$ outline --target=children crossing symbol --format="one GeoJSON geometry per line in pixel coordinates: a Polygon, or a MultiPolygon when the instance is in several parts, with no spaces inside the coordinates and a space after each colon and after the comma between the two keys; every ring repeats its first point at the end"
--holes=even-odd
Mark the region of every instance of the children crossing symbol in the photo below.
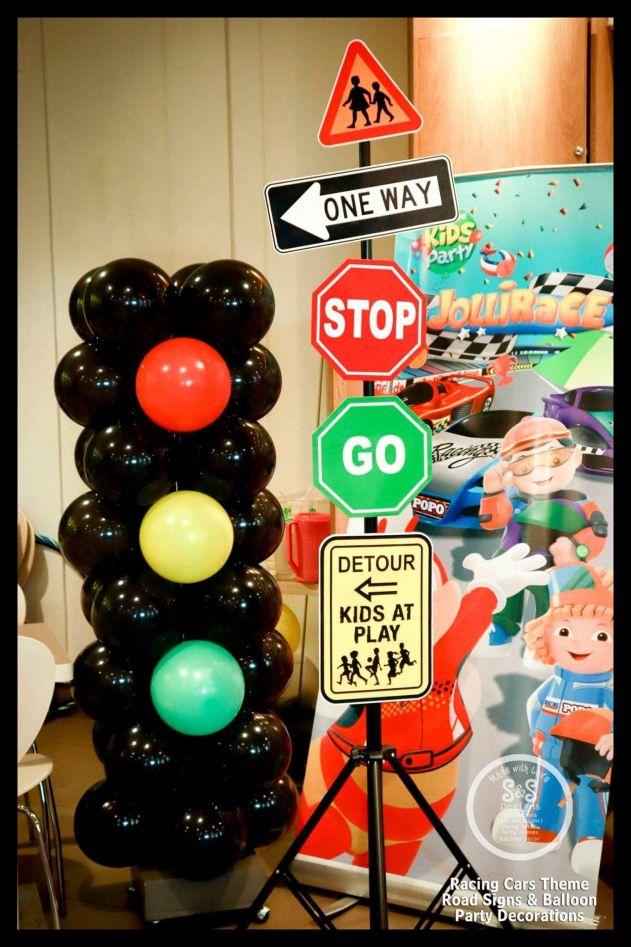
{"type": "Polygon", "coordinates": [[[348,45],[324,114],[318,136],[320,143],[327,147],[417,132],[422,126],[423,118],[381,64],[361,40],[353,40],[348,45]]]}

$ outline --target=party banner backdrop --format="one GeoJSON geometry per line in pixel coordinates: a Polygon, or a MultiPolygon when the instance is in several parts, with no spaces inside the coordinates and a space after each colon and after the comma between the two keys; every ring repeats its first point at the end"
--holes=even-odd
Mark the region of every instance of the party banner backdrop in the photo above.
{"type": "MultiPolygon", "coordinates": [[[[399,758],[483,879],[481,885],[454,881],[442,898],[444,909],[459,920],[493,924],[490,895],[513,925],[541,928],[589,927],[595,923],[596,895],[613,761],[613,170],[611,164],[510,170],[455,178],[460,217],[456,222],[397,235],[394,259],[428,296],[428,351],[391,382],[377,383],[378,394],[396,394],[432,428],[433,478],[398,516],[379,520],[380,532],[424,532],[434,545],[432,691],[419,701],[394,701],[382,705],[384,743],[394,745],[399,758]]],[[[386,763],[384,767],[384,819],[390,900],[416,906],[427,902],[450,874],[455,861],[386,763]]],[[[366,769],[359,766],[299,855],[299,877],[350,893],[367,892],[367,843],[366,769]]],[[[365,742],[365,723],[362,705],[333,705],[319,698],[300,812],[304,823],[356,745],[365,742]]],[[[396,672],[398,656],[383,652],[371,660],[378,673],[396,672]]],[[[361,534],[364,521],[351,518],[348,530],[361,534]]]]}

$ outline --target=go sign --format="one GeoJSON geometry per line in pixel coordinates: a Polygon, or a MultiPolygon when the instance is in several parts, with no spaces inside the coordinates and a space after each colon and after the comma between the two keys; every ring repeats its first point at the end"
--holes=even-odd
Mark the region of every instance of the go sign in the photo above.
{"type": "Polygon", "coordinates": [[[347,380],[393,379],[420,353],[426,351],[426,297],[394,261],[347,260],[331,274],[312,294],[311,342],[321,355],[328,360],[338,373],[347,380]]]}
{"type": "Polygon", "coordinates": [[[313,434],[314,484],[350,517],[397,514],[431,480],[431,430],[399,398],[380,396],[376,398],[347,398],[313,434]]]}

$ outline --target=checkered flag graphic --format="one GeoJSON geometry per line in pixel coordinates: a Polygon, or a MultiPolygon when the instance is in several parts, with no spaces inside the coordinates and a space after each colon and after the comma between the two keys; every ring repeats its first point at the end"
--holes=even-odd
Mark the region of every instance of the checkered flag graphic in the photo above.
{"type": "Polygon", "coordinates": [[[426,293],[426,303],[428,312],[431,308],[435,308],[439,303],[439,294],[432,294],[426,293]]]}
{"type": "Polygon", "coordinates": [[[452,421],[451,415],[448,415],[435,421],[430,421],[425,423],[429,423],[431,427],[434,434],[439,433],[446,429],[452,421]]]}
{"type": "Polygon", "coordinates": [[[613,279],[592,275],[564,272],[560,271],[540,274],[531,281],[530,288],[537,294],[549,294],[557,296],[565,296],[572,292],[580,292],[587,296],[597,290],[603,293],[611,294],[613,303],[613,279]]]}
{"type": "Polygon", "coordinates": [[[427,337],[429,355],[435,358],[454,358],[469,361],[487,361],[511,351],[515,344],[517,336],[513,335],[496,335],[484,337],[484,342],[476,333],[469,333],[468,338],[462,339],[457,334],[444,332],[438,334],[428,332],[427,337]]]}

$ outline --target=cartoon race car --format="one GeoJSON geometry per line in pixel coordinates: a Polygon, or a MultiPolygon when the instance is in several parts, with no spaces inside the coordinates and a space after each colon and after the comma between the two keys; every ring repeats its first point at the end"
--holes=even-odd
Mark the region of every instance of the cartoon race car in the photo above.
{"type": "Polygon", "coordinates": [[[509,410],[493,410],[469,415],[455,422],[446,430],[434,436],[432,442],[432,478],[427,488],[412,501],[412,511],[418,518],[419,524],[466,529],[480,529],[478,514],[483,493],[482,480],[485,471],[497,461],[503,436],[516,424],[531,412],[509,410]]]}
{"type": "Polygon", "coordinates": [[[609,386],[592,386],[572,389],[564,393],[557,393],[544,397],[544,415],[561,421],[570,431],[575,442],[582,448],[582,463],[578,470],[601,475],[612,475],[614,466],[613,419],[613,388],[609,386]]]}
{"type": "Polygon", "coordinates": [[[455,374],[436,378],[425,378],[421,381],[417,381],[398,393],[398,397],[420,418],[428,424],[434,433],[444,430],[452,422],[476,412],[488,411],[493,401],[495,390],[494,382],[490,377],[472,374],[455,374]]]}

